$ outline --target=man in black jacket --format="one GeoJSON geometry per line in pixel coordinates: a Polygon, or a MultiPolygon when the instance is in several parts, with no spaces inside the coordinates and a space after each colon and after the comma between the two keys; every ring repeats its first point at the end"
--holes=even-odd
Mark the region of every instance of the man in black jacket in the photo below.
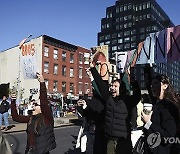
{"type": "Polygon", "coordinates": [[[105,134],[107,141],[107,154],[128,154],[132,153],[131,132],[131,128],[130,119],[131,121],[130,113],[132,113],[132,109],[137,105],[141,98],[141,94],[140,89],[137,83],[138,82],[133,82],[132,85],[133,90],[133,94],[132,96],[126,95],[126,90],[124,82],[120,80],[116,80],[112,82],[112,86],[110,88],[110,93],[109,91],[108,82],[103,81],[93,64],[89,66],[92,68],[90,69],[98,88],[102,96],[106,111],[105,116],[105,134]]]}
{"type": "Polygon", "coordinates": [[[0,127],[2,130],[1,126],[2,128],[2,118],[4,118],[5,127],[5,131],[8,130],[9,123],[8,118],[9,114],[8,113],[9,107],[9,103],[6,99],[6,97],[4,94],[2,102],[0,104],[0,127]]]}

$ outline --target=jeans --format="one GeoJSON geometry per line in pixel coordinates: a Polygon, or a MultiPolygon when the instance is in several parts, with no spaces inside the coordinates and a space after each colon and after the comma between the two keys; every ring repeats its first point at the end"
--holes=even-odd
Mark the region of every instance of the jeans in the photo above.
{"type": "Polygon", "coordinates": [[[2,114],[0,112],[0,128],[2,125],[2,116],[4,119],[4,123],[7,128],[9,125],[9,123],[8,118],[9,114],[10,113],[6,112],[2,114]]]}

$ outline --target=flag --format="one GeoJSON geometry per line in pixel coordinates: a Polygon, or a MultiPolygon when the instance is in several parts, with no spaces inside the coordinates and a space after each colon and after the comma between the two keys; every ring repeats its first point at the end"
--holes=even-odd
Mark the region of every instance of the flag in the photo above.
{"type": "Polygon", "coordinates": [[[32,36],[33,35],[29,35],[29,36],[22,40],[19,44],[19,49],[21,49],[22,45],[25,43],[28,38],[32,36]]]}

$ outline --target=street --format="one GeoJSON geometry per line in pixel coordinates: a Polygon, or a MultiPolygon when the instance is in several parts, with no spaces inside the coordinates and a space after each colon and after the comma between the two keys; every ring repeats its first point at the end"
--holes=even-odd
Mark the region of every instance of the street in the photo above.
{"type": "MultiPolygon", "coordinates": [[[[78,133],[80,127],[78,126],[69,126],[67,127],[63,127],[55,128],[55,133],[57,148],[53,150],[49,153],[54,154],[74,154],[76,153],[73,147],[75,144],[78,133]]],[[[15,133],[11,133],[5,134],[5,135],[9,142],[12,147],[13,153],[14,154],[24,154],[26,143],[26,137],[27,139],[26,132],[24,131],[22,132],[15,133]]]]}

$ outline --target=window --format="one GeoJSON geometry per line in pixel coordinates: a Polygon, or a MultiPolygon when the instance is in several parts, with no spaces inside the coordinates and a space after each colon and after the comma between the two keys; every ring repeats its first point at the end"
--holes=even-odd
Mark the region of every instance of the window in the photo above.
{"type": "Polygon", "coordinates": [[[65,94],[66,90],[66,82],[62,82],[62,92],[64,92],[65,94]]]}
{"type": "Polygon", "coordinates": [[[118,43],[123,43],[123,39],[121,38],[122,39],[118,39],[118,43]]]}
{"type": "Polygon", "coordinates": [[[117,50],[117,46],[112,46],[112,51],[113,51],[117,50]]]}
{"type": "Polygon", "coordinates": [[[70,63],[74,63],[74,54],[72,53],[70,53],[70,63]]]}
{"type": "Polygon", "coordinates": [[[70,87],[69,90],[70,88],[69,92],[73,94],[74,92],[74,83],[70,83],[70,87]]]}
{"type": "Polygon", "coordinates": [[[105,43],[106,45],[110,44],[110,41],[106,41],[105,43]]]}
{"type": "Polygon", "coordinates": [[[124,36],[126,36],[130,35],[130,31],[125,31],[124,34],[124,36]]]}
{"type": "Polygon", "coordinates": [[[135,29],[131,31],[131,35],[136,34],[136,30],[135,29]]]}
{"type": "Polygon", "coordinates": [[[66,52],[64,51],[62,51],[62,61],[65,62],[66,60],[66,52]]]}
{"type": "Polygon", "coordinates": [[[44,56],[47,57],[49,56],[49,47],[45,46],[44,49],[44,56]]]}
{"type": "Polygon", "coordinates": [[[82,94],[82,82],[79,82],[79,86],[78,84],[79,88],[79,94],[82,94]]]}
{"type": "Polygon", "coordinates": [[[66,66],[62,66],[62,76],[66,76],[66,66]]]}
{"type": "Polygon", "coordinates": [[[117,40],[112,40],[112,45],[117,44],[117,40]]]}
{"type": "Polygon", "coordinates": [[[70,68],[70,78],[74,77],[74,69],[72,68],[70,68]]]}
{"type": "Polygon", "coordinates": [[[127,9],[127,5],[124,5],[124,11],[128,10],[127,9]]]}
{"type": "Polygon", "coordinates": [[[146,3],[143,3],[143,9],[146,9],[146,3]]]}
{"type": "Polygon", "coordinates": [[[106,35],[105,37],[105,41],[106,40],[110,39],[110,35],[106,35]]]}
{"type": "Polygon", "coordinates": [[[79,53],[79,63],[82,64],[83,62],[83,54],[81,53],[79,53]]]}
{"type": "Polygon", "coordinates": [[[83,79],[82,78],[83,72],[83,68],[80,67],[79,70],[79,78],[83,79]]]}
{"type": "Polygon", "coordinates": [[[118,48],[118,50],[122,50],[123,49],[123,45],[119,45],[118,48]]]}
{"type": "Polygon", "coordinates": [[[54,69],[54,74],[57,75],[58,73],[58,64],[54,64],[54,68],[53,71],[54,69]]]}
{"type": "Polygon", "coordinates": [[[147,18],[150,18],[150,14],[147,14],[147,18]]]}
{"type": "Polygon", "coordinates": [[[128,43],[124,45],[124,49],[126,49],[130,48],[130,44],[128,43]]]}
{"type": "Polygon", "coordinates": [[[135,41],[136,40],[136,36],[132,36],[131,39],[131,41],[135,41]]]}
{"type": "Polygon", "coordinates": [[[49,82],[48,79],[43,80],[45,81],[45,84],[48,90],[48,86],[49,82]]]}
{"type": "Polygon", "coordinates": [[[89,84],[87,83],[85,83],[85,92],[86,92],[89,86],[89,84]]]}
{"type": "Polygon", "coordinates": [[[49,62],[44,62],[44,73],[49,73],[49,62]]]}
{"type": "Polygon", "coordinates": [[[147,8],[150,8],[150,2],[147,2],[147,8]]]}
{"type": "Polygon", "coordinates": [[[53,81],[53,91],[57,92],[58,85],[58,81],[53,81]]]}
{"type": "Polygon", "coordinates": [[[131,4],[129,2],[128,6],[128,10],[132,9],[131,8],[131,4]]]}
{"type": "Polygon", "coordinates": [[[127,21],[128,20],[128,16],[124,16],[124,21],[127,21]]]}
{"type": "Polygon", "coordinates": [[[123,10],[123,6],[120,7],[120,12],[124,11],[123,10]]]}
{"type": "Polygon", "coordinates": [[[119,34],[118,32],[118,37],[122,37],[123,35],[123,33],[121,31],[119,34]]]}
{"type": "Polygon", "coordinates": [[[140,34],[140,39],[143,40],[145,39],[145,35],[143,33],[141,36],[140,34]]]}
{"type": "Polygon", "coordinates": [[[115,32],[113,35],[112,33],[112,38],[116,38],[117,34],[115,32]]]}
{"type": "Polygon", "coordinates": [[[84,64],[89,64],[89,61],[90,53],[84,53],[84,64]]]}
{"type": "Polygon", "coordinates": [[[101,41],[100,46],[104,45],[104,42],[102,42],[101,41]]]}
{"type": "Polygon", "coordinates": [[[136,47],[136,43],[135,42],[131,44],[131,48],[132,48],[136,47]]]}
{"type": "Polygon", "coordinates": [[[58,49],[54,49],[54,59],[58,59],[58,49]]]}
{"type": "Polygon", "coordinates": [[[140,28],[140,33],[144,33],[145,32],[145,28],[140,28]]]}
{"type": "Polygon", "coordinates": [[[124,38],[124,42],[129,42],[130,40],[130,38],[128,37],[126,38],[124,38]]]}

